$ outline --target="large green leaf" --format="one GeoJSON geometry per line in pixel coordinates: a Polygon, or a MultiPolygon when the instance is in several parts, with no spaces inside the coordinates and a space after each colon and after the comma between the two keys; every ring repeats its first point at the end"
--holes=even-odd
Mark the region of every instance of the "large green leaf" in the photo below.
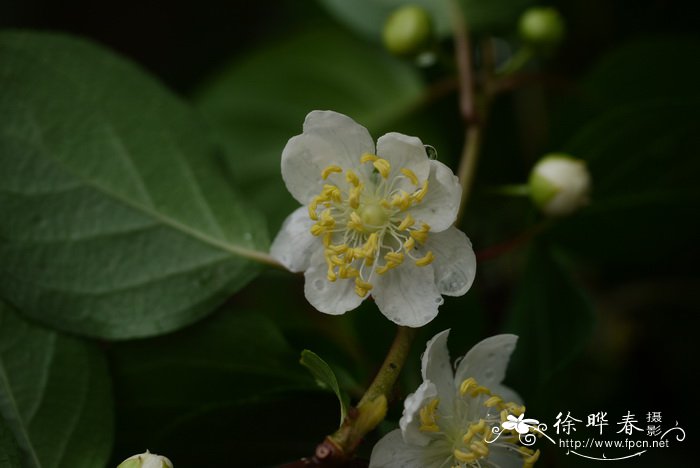
{"type": "Polygon", "coordinates": [[[697,175],[700,170],[700,115],[697,111],[700,101],[689,99],[683,101],[656,101],[626,105],[606,113],[580,129],[576,136],[565,146],[565,150],[587,160],[593,177],[592,205],[578,215],[558,224],[552,232],[557,241],[566,243],[571,249],[591,258],[617,259],[640,264],[684,252],[694,244],[700,232],[695,215],[700,208],[700,187],[697,183],[697,175]]]}
{"type": "Polygon", "coordinates": [[[281,153],[288,139],[301,132],[302,123],[307,113],[315,109],[330,109],[347,114],[360,123],[375,131],[391,120],[402,116],[421,99],[422,84],[415,70],[368,45],[337,31],[321,30],[312,31],[276,44],[226,68],[200,89],[196,99],[201,109],[219,125],[229,145],[229,164],[237,178],[237,184],[268,216],[271,228],[277,227],[297,205],[285,189],[280,172],[281,153]]]}
{"type": "MultiPolygon", "coordinates": [[[[0,413],[6,425],[12,432],[21,450],[25,466],[33,468],[93,468],[107,465],[112,445],[113,421],[111,392],[106,363],[100,350],[79,340],[28,323],[6,305],[0,303],[0,413]]],[[[0,426],[0,462],[4,447],[2,430],[0,426]]]]}
{"type": "Polygon", "coordinates": [[[11,431],[4,421],[5,420],[0,419],[0,468],[20,468],[20,452],[14,437],[11,431]]]}
{"type": "Polygon", "coordinates": [[[231,179],[220,164],[221,147],[187,106],[130,63],[93,44],[61,35],[9,31],[0,35],[0,159],[0,216],[5,220],[0,227],[0,294],[33,319],[66,330],[110,339],[152,335],[169,331],[201,318],[249,280],[257,270],[247,258],[266,247],[266,236],[255,213],[244,207],[230,187],[231,179]]]}
{"type": "MultiPolygon", "coordinates": [[[[441,37],[449,35],[452,29],[451,16],[453,12],[450,4],[452,0],[317,0],[333,15],[348,26],[367,37],[379,40],[381,36],[384,25],[390,14],[400,6],[409,4],[422,6],[431,14],[436,32],[441,37]]],[[[519,15],[534,0],[459,0],[469,26],[472,31],[480,32],[495,32],[514,25],[519,15]]]]}
{"type": "MultiPolygon", "coordinates": [[[[192,457],[198,466],[215,466],[207,462],[213,454],[207,452],[212,445],[212,439],[229,441],[215,450],[238,451],[237,459],[256,456],[262,460],[279,457],[281,451],[274,453],[297,431],[298,422],[289,419],[295,412],[301,395],[310,393],[317,399],[326,393],[319,392],[311,377],[297,362],[298,351],[293,350],[275,323],[259,312],[225,309],[194,326],[171,335],[154,339],[120,343],[113,348],[112,355],[118,405],[117,420],[119,439],[117,443],[119,455],[123,457],[144,447],[171,455],[176,466],[180,457],[192,457]],[[254,453],[252,447],[272,443],[276,448],[269,453],[254,453]],[[274,422],[264,426],[262,421],[276,418],[274,422]],[[235,420],[222,415],[237,415],[235,420]]],[[[315,428],[317,413],[307,408],[308,415],[313,413],[302,425],[315,428]]],[[[319,432],[308,443],[311,448],[317,438],[334,429],[332,422],[330,427],[318,428],[319,432]]],[[[330,418],[320,418],[318,422],[336,418],[333,406],[323,404],[330,418]]],[[[306,450],[305,446],[297,446],[297,451],[306,450]]],[[[261,466],[244,463],[240,466],[261,466]]]]}
{"type": "Polygon", "coordinates": [[[536,244],[532,249],[510,309],[505,331],[519,335],[518,348],[513,359],[513,376],[520,385],[514,387],[524,391],[537,392],[538,386],[544,384],[552,375],[570,362],[582,349],[592,332],[593,318],[592,304],[585,294],[573,280],[558,258],[554,256],[550,248],[544,245],[536,244]]]}

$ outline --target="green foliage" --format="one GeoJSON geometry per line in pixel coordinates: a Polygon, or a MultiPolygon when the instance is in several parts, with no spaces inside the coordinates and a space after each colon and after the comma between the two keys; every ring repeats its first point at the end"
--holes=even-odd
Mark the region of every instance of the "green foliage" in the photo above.
{"type": "Polygon", "coordinates": [[[590,337],[593,323],[593,313],[592,304],[561,262],[553,253],[550,247],[536,244],[531,251],[518,288],[510,308],[505,330],[519,336],[517,350],[513,358],[511,378],[515,379],[519,385],[515,387],[523,392],[525,399],[537,396],[526,392],[537,391],[556,371],[560,370],[579,354],[590,337]]]}
{"type": "Polygon", "coordinates": [[[267,215],[271,229],[276,230],[297,205],[284,186],[280,171],[280,155],[288,139],[302,132],[302,123],[307,113],[315,109],[331,109],[348,115],[371,130],[384,126],[388,121],[400,117],[421,99],[422,83],[414,70],[373,47],[337,31],[321,29],[305,33],[268,47],[244,60],[228,66],[200,89],[195,98],[203,112],[219,125],[229,148],[228,166],[232,168],[237,186],[267,215]]]}
{"type": "Polygon", "coordinates": [[[54,34],[8,32],[0,35],[0,114],[7,116],[0,124],[0,216],[13,222],[2,224],[0,252],[0,294],[23,313],[43,323],[72,332],[113,339],[154,335],[176,329],[203,317],[253,277],[258,268],[245,258],[266,247],[266,236],[256,212],[244,206],[231,187],[231,179],[221,165],[222,149],[192,110],[133,65],[88,42],[54,34]]]}
{"type": "Polygon", "coordinates": [[[23,466],[34,468],[92,468],[105,465],[110,455],[113,433],[112,399],[106,363],[100,351],[94,346],[26,322],[12,308],[0,303],[0,414],[4,422],[0,420],[0,464],[4,462],[3,466],[16,466],[16,449],[7,431],[11,431],[22,453],[23,466]]]}
{"type": "Polygon", "coordinates": [[[334,392],[338,399],[340,406],[340,425],[346,419],[349,406],[349,396],[340,387],[335,374],[329,365],[315,353],[309,350],[303,350],[301,354],[300,363],[309,370],[320,387],[334,392]]]}
{"type": "Polygon", "coordinates": [[[683,251],[700,233],[694,214],[700,207],[700,186],[695,175],[700,171],[700,115],[697,111],[700,101],[697,83],[700,78],[700,64],[688,59],[700,54],[700,41],[684,38],[665,38],[632,42],[612,51],[597,64],[584,81],[583,88],[590,103],[587,113],[591,115],[562,149],[587,161],[593,180],[592,202],[590,208],[556,227],[552,233],[553,238],[589,259],[639,264],[662,260],[683,251]],[[660,244],[664,248],[650,248],[660,244]]]}
{"type": "MultiPolygon", "coordinates": [[[[449,0],[357,0],[350,2],[343,0],[317,0],[340,21],[366,37],[379,40],[385,23],[390,14],[400,6],[409,4],[421,6],[432,14],[437,34],[442,37],[448,36],[452,29],[451,16],[453,12],[449,0]]],[[[524,8],[533,3],[533,0],[459,0],[471,30],[480,33],[488,31],[501,30],[513,25],[524,8]]]]}
{"type": "MultiPolygon", "coordinates": [[[[167,454],[175,465],[194,466],[195,460],[187,464],[188,457],[205,452],[214,439],[222,442],[236,433],[237,440],[234,445],[242,457],[269,456],[269,463],[284,461],[279,452],[256,454],[253,449],[259,442],[258,437],[280,440],[292,436],[287,416],[302,408],[293,409],[296,401],[314,395],[324,409],[324,399],[319,397],[317,386],[297,361],[298,352],[292,349],[275,323],[258,312],[224,309],[207,320],[174,334],[154,339],[120,343],[110,353],[115,376],[117,401],[118,452],[124,460],[135,447],[147,447],[157,453],[167,454]],[[276,416],[277,421],[267,425],[261,422],[263,418],[276,416]],[[247,443],[250,451],[240,448],[247,443]],[[212,428],[220,426],[222,433],[212,428]]],[[[308,430],[318,429],[315,421],[305,420],[308,430]]],[[[232,445],[224,443],[221,450],[232,445]]]]}
{"type": "Polygon", "coordinates": [[[20,468],[20,452],[14,437],[9,429],[3,419],[0,418],[0,468],[20,468]]]}

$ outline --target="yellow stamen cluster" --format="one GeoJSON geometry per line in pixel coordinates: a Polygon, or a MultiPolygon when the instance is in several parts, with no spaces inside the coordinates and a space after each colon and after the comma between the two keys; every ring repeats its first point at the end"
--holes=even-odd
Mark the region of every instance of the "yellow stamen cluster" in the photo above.
{"type": "Polygon", "coordinates": [[[373,172],[347,170],[337,165],[331,165],[321,170],[321,179],[329,181],[308,205],[309,218],[315,222],[310,230],[313,235],[322,238],[324,247],[324,257],[328,268],[327,279],[332,282],[341,279],[353,279],[355,283],[355,292],[363,298],[373,289],[372,281],[374,273],[382,275],[403,264],[408,256],[419,268],[428,265],[435,259],[433,252],[428,251],[419,256],[414,254],[416,248],[426,243],[431,229],[428,224],[415,220],[407,210],[422,202],[428,190],[428,180],[420,182],[416,174],[406,167],[393,172],[389,161],[373,154],[366,153],[360,156],[360,164],[371,163],[373,172]],[[408,180],[415,187],[411,193],[396,186],[395,180],[408,180]]]}
{"type": "Polygon", "coordinates": [[[437,432],[440,430],[437,424],[437,414],[436,414],[439,401],[438,399],[432,399],[428,404],[421,408],[419,413],[420,417],[421,424],[419,430],[426,432],[437,432]]]}
{"type": "MultiPolygon", "coordinates": [[[[459,394],[467,405],[478,404],[488,409],[486,417],[470,423],[461,439],[457,438],[452,449],[453,463],[452,468],[473,468],[491,466],[486,459],[494,445],[504,447],[523,456],[524,467],[532,468],[541,453],[518,445],[518,434],[514,431],[509,431],[512,435],[506,439],[501,439],[492,443],[485,442],[492,436],[492,429],[505,420],[508,414],[514,414],[518,415],[524,413],[525,408],[513,402],[506,402],[499,396],[492,393],[490,389],[479,384],[475,378],[471,377],[464,380],[459,387],[459,394]],[[493,409],[502,413],[488,411],[493,409]]],[[[438,432],[442,430],[438,427],[433,428],[432,424],[438,425],[436,419],[432,417],[434,409],[433,400],[420,410],[421,424],[420,430],[427,432],[438,432]]]]}

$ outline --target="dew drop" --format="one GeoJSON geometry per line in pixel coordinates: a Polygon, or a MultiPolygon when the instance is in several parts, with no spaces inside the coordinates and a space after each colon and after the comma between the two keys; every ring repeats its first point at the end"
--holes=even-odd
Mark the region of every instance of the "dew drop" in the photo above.
{"type": "Polygon", "coordinates": [[[437,150],[432,146],[430,145],[424,145],[427,154],[429,159],[434,160],[436,160],[438,156],[437,150]]]}
{"type": "Polygon", "coordinates": [[[321,291],[324,289],[325,283],[324,281],[320,279],[316,279],[313,283],[314,287],[318,290],[321,291]]]}

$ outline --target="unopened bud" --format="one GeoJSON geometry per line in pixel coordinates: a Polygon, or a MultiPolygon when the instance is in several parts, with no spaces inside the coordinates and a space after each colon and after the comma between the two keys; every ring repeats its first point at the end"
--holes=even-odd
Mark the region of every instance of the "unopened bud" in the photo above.
{"type": "Polygon", "coordinates": [[[519,22],[519,33],[522,40],[536,49],[545,52],[550,51],[560,44],[565,35],[565,25],[563,19],[557,10],[553,8],[541,7],[533,7],[525,11],[521,16],[519,22]]]}
{"type": "Polygon", "coordinates": [[[383,35],[383,41],[386,48],[392,53],[399,56],[417,56],[423,52],[430,46],[433,36],[433,29],[430,15],[424,8],[413,5],[406,5],[399,8],[392,13],[387,20],[384,26],[383,35]]]}
{"type": "Polygon", "coordinates": [[[121,463],[117,468],[173,468],[173,465],[169,459],[163,456],[152,454],[147,450],[146,453],[132,456],[121,463]]]}
{"type": "Polygon", "coordinates": [[[588,203],[591,181],[590,175],[584,161],[577,159],[565,154],[550,154],[542,158],[532,169],[529,180],[530,195],[536,206],[545,214],[551,216],[564,216],[572,213],[588,203]]]}

